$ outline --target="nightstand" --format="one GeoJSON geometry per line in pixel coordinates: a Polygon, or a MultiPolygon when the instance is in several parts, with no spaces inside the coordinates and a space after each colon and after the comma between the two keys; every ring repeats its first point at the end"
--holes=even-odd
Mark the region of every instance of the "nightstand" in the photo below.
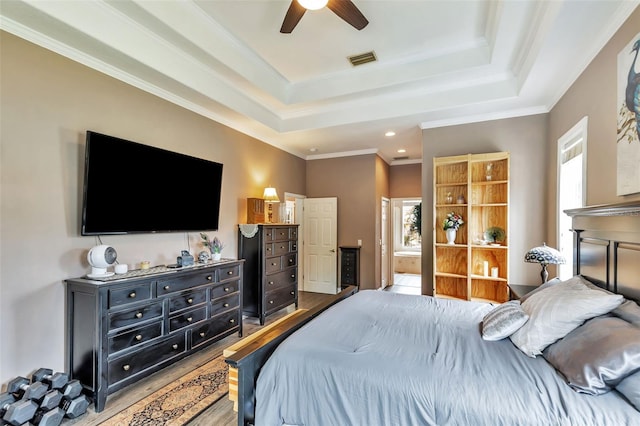
{"type": "Polygon", "coordinates": [[[508,286],[510,290],[510,300],[515,300],[519,299],[528,293],[538,288],[538,286],[525,285],[521,285],[509,284],[508,286]]]}

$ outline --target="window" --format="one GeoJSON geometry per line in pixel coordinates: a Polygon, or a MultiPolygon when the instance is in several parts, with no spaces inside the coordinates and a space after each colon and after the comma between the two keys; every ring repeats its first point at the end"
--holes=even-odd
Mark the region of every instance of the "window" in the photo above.
{"type": "Polygon", "coordinates": [[[573,244],[573,233],[571,229],[571,219],[563,210],[583,207],[586,199],[586,164],[587,142],[587,131],[588,117],[584,118],[558,140],[558,173],[557,204],[558,208],[557,217],[558,228],[557,233],[558,249],[566,259],[566,263],[558,267],[558,276],[562,279],[567,279],[573,275],[573,260],[572,256],[573,244]]]}
{"type": "Polygon", "coordinates": [[[421,210],[421,199],[396,199],[394,203],[394,251],[415,251],[419,252],[421,249],[421,237],[417,226],[420,219],[420,214],[416,215],[416,206],[420,206],[418,209],[421,210]]]}

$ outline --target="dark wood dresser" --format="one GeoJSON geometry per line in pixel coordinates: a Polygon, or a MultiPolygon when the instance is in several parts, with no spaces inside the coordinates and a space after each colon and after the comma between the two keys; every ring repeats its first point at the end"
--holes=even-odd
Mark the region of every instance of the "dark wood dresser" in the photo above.
{"type": "Polygon", "coordinates": [[[352,285],[359,287],[360,253],[360,246],[341,246],[340,249],[341,253],[340,266],[340,279],[342,288],[352,285]]]}
{"type": "Polygon", "coordinates": [[[258,317],[263,326],[266,316],[294,303],[298,308],[298,225],[286,224],[259,224],[255,225],[241,225],[238,234],[238,257],[244,259],[243,290],[243,314],[250,316],[258,317]],[[243,232],[243,229],[255,230],[255,232],[243,232]]]}
{"type": "Polygon", "coordinates": [[[218,262],[179,269],[164,269],[148,271],[131,271],[121,277],[116,275],[104,281],[79,278],[66,280],[66,332],[67,370],[74,379],[79,379],[85,388],[94,395],[96,413],[103,410],[108,395],[203,348],[212,343],[236,332],[242,335],[242,260],[225,260],[218,262]]]}

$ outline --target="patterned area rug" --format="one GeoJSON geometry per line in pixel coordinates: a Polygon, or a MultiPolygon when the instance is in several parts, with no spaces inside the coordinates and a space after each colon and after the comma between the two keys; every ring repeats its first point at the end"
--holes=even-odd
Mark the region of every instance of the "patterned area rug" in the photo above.
{"type": "Polygon", "coordinates": [[[200,367],[176,381],[171,383],[102,423],[103,426],[136,426],[143,425],[147,426],[154,425],[179,426],[185,424],[223,396],[228,393],[228,367],[221,356],[200,367]]]}

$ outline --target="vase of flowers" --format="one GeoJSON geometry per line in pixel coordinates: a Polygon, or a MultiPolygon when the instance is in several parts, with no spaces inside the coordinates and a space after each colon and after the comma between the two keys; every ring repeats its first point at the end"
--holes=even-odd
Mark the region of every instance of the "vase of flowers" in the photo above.
{"type": "Polygon", "coordinates": [[[202,245],[210,250],[212,260],[217,261],[221,259],[221,252],[225,245],[219,240],[217,236],[212,240],[209,239],[208,235],[204,233],[200,233],[202,240],[202,245]]]}
{"type": "Polygon", "coordinates": [[[455,240],[457,232],[460,226],[464,224],[462,216],[453,212],[449,212],[447,216],[443,222],[443,228],[446,232],[447,244],[455,244],[455,240]]]}

